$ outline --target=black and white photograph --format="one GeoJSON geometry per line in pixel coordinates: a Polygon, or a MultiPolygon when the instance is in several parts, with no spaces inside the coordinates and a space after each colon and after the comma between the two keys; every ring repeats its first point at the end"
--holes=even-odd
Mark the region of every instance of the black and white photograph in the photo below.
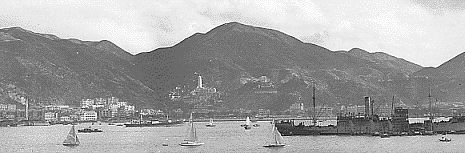
{"type": "Polygon", "coordinates": [[[400,153],[465,152],[465,1],[459,0],[133,0],[1,0],[0,5],[0,153],[360,153],[400,153]]]}

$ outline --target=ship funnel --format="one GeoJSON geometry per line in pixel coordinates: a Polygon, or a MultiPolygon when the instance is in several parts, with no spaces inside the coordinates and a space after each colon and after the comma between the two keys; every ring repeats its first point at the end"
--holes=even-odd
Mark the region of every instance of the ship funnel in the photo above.
{"type": "Polygon", "coordinates": [[[376,115],[374,113],[374,100],[371,100],[370,104],[371,108],[370,106],[371,112],[371,116],[372,116],[376,115]]]}
{"type": "Polygon", "coordinates": [[[370,97],[366,96],[365,99],[365,117],[368,117],[370,114],[370,97]]]}

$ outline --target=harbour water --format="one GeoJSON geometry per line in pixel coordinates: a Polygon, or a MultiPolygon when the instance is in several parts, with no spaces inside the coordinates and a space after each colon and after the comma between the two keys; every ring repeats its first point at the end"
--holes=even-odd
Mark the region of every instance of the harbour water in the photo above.
{"type": "MultiPolygon", "coordinates": [[[[308,152],[422,152],[463,152],[465,149],[465,135],[446,135],[453,140],[450,142],[438,142],[441,135],[429,136],[412,136],[384,138],[367,136],[285,136],[284,139],[287,144],[284,148],[265,148],[261,146],[266,144],[269,136],[271,127],[269,122],[258,122],[261,126],[255,127],[246,132],[240,125],[244,122],[215,122],[216,127],[205,127],[206,122],[195,122],[199,139],[205,145],[194,147],[184,147],[177,145],[184,140],[187,130],[187,123],[176,127],[134,127],[130,128],[105,124],[92,126],[92,127],[101,129],[105,132],[97,133],[78,133],[81,144],[75,147],[67,147],[62,145],[71,125],[36,126],[22,127],[0,127],[0,152],[6,152],[10,153],[17,152],[105,152],[137,153],[142,152],[187,152],[191,153],[198,152],[220,152],[224,153],[231,152],[287,152],[291,153],[308,152]],[[162,146],[163,142],[169,146],[162,146]]],[[[76,129],[81,129],[92,125],[90,123],[76,125],[76,129]]]]}

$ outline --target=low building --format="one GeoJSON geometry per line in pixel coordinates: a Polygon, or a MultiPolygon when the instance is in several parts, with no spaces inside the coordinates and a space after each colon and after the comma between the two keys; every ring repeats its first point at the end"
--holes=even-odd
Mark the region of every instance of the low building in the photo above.
{"type": "Polygon", "coordinates": [[[59,117],[60,122],[61,121],[65,121],[68,122],[72,121],[70,117],[68,116],[63,116],[59,117]]]}
{"type": "Polygon", "coordinates": [[[58,120],[57,115],[58,117],[58,114],[54,112],[46,112],[44,115],[45,120],[48,121],[54,121],[58,120]]]}
{"type": "Polygon", "coordinates": [[[79,117],[81,121],[96,121],[97,119],[97,113],[94,111],[83,111],[79,113],[79,117]]]}

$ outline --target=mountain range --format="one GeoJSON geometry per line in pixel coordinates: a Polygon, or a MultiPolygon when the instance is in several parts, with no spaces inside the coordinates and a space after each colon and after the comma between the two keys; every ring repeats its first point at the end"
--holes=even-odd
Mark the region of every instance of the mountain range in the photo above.
{"type": "Polygon", "coordinates": [[[378,104],[386,104],[391,102],[391,96],[396,95],[396,103],[402,102],[408,104],[424,104],[428,99],[428,92],[440,101],[463,101],[465,98],[462,94],[464,77],[465,55],[461,54],[436,68],[426,68],[411,62],[380,52],[371,53],[359,48],[354,48],[348,51],[332,51],[317,45],[303,42],[291,36],[275,30],[230,22],[219,26],[205,33],[196,33],[173,46],[132,55],[111,42],[106,40],[94,42],[75,39],[62,39],[53,35],[36,33],[16,27],[0,29],[0,90],[3,95],[0,102],[16,103],[19,95],[33,99],[38,103],[45,103],[79,105],[80,99],[107,96],[116,96],[139,107],[162,107],[168,105],[175,107],[192,107],[168,100],[168,93],[177,87],[192,91],[197,85],[197,75],[203,76],[204,86],[214,88],[218,91],[228,93],[221,99],[227,108],[247,108],[251,109],[266,108],[273,110],[282,110],[297,102],[311,105],[312,97],[312,87],[316,89],[316,105],[335,106],[352,104],[363,105],[363,96],[370,96],[378,104]],[[269,79],[272,87],[257,89],[256,82],[250,81],[263,76],[269,79]],[[261,93],[256,90],[270,90],[274,93],[261,93]]]}

